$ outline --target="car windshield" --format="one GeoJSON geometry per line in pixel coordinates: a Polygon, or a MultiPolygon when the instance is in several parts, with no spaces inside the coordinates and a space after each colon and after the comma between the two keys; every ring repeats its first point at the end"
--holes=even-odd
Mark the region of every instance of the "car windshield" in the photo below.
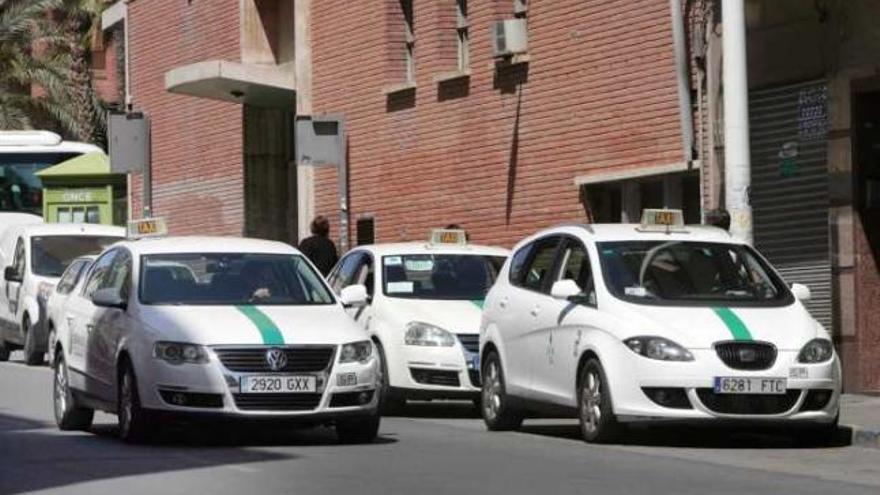
{"type": "Polygon", "coordinates": [[[740,245],[716,243],[671,241],[597,242],[604,278],[609,291],[618,298],[641,304],[679,304],[712,305],[716,304],[769,305],[788,304],[791,300],[790,293],[784,284],[750,248],[740,245]]]}
{"type": "Polygon", "coordinates": [[[32,256],[31,260],[32,272],[37,275],[52,277],[60,277],[73,260],[82,256],[99,254],[108,246],[120,241],[122,237],[104,236],[36,236],[31,238],[31,250],[32,256]]]}
{"type": "Polygon", "coordinates": [[[168,254],[146,255],[141,258],[140,299],[143,304],[208,305],[296,305],[331,304],[335,301],[320,277],[301,255],[244,253],[189,253],[185,254],[168,254]]]}
{"type": "Polygon", "coordinates": [[[384,294],[390,297],[421,299],[467,300],[482,300],[494,282],[505,258],[500,256],[443,254],[413,254],[415,255],[383,256],[383,270],[384,294]]]}

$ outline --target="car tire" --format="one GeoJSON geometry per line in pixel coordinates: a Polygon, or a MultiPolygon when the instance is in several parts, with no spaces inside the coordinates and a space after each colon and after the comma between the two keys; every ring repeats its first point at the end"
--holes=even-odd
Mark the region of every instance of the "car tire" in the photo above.
{"type": "Polygon", "coordinates": [[[127,443],[140,443],[148,439],[152,435],[153,425],[148,413],[141,407],[139,397],[136,377],[132,365],[127,361],[123,361],[118,374],[119,378],[117,400],[117,412],[120,438],[127,443]]]}
{"type": "Polygon", "coordinates": [[[9,360],[11,352],[6,343],[2,340],[2,336],[0,336],[0,362],[5,362],[9,360]]]}
{"type": "Polygon", "coordinates": [[[376,347],[378,351],[380,362],[380,385],[379,408],[381,414],[390,416],[399,415],[405,411],[406,405],[406,400],[393,391],[390,385],[390,381],[385,353],[383,346],[376,341],[376,347]]]}
{"type": "Polygon", "coordinates": [[[63,356],[58,355],[54,364],[53,397],[54,410],[56,423],[60,430],[69,431],[86,431],[91,427],[95,411],[77,405],[69,385],[69,375],[67,366],[63,356]]]}
{"type": "Polygon", "coordinates": [[[32,366],[42,365],[44,363],[45,353],[38,350],[38,346],[36,333],[31,327],[29,315],[25,315],[22,324],[22,329],[24,333],[24,342],[23,351],[26,364],[32,366]]]}
{"type": "Polygon", "coordinates": [[[346,418],[337,420],[335,426],[337,437],[340,443],[347,444],[353,444],[372,443],[376,438],[378,434],[381,419],[380,414],[377,412],[368,416],[352,418],[346,418]]]}
{"type": "Polygon", "coordinates": [[[507,393],[501,361],[497,353],[493,351],[488,354],[483,364],[481,372],[482,380],[481,405],[480,410],[487,428],[491,431],[508,431],[518,429],[522,424],[524,418],[522,413],[511,406],[507,393]]]}
{"type": "Polygon", "coordinates": [[[599,361],[591,357],[585,364],[581,370],[578,382],[577,396],[578,400],[578,415],[583,438],[587,443],[607,443],[613,441],[619,436],[621,428],[613,412],[612,398],[604,370],[599,361]]]}

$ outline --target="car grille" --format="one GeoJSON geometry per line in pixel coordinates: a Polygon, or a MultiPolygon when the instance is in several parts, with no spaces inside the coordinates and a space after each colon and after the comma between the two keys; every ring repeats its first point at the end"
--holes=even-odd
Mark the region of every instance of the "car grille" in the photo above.
{"type": "Polygon", "coordinates": [[[415,368],[410,368],[411,374],[414,380],[418,383],[433,385],[456,387],[460,387],[458,372],[454,371],[449,371],[415,368]]]}
{"type": "Polygon", "coordinates": [[[777,354],[776,348],[772,344],[759,342],[723,342],[715,344],[715,349],[718,356],[729,368],[740,370],[764,370],[769,368],[774,364],[777,354]]]}
{"type": "Polygon", "coordinates": [[[218,348],[214,349],[220,360],[227,369],[237,372],[314,372],[321,371],[329,367],[335,350],[334,346],[321,346],[319,347],[292,347],[280,348],[285,352],[287,359],[287,365],[283,368],[276,370],[270,368],[266,359],[266,352],[274,347],[234,348],[218,348]]]}
{"type": "Polygon", "coordinates": [[[797,389],[790,389],[784,394],[777,395],[773,394],[716,394],[712,388],[701,388],[696,390],[699,398],[705,407],[714,412],[724,414],[761,415],[772,415],[785,413],[793,408],[802,392],[797,389]]]}
{"type": "Polygon", "coordinates": [[[456,334],[463,347],[468,351],[472,353],[479,353],[479,334],[456,334]]]}
{"type": "Polygon", "coordinates": [[[257,410],[262,411],[301,411],[312,410],[318,407],[321,400],[322,395],[315,393],[282,393],[280,394],[232,394],[236,405],[239,409],[253,411],[257,410]]]}

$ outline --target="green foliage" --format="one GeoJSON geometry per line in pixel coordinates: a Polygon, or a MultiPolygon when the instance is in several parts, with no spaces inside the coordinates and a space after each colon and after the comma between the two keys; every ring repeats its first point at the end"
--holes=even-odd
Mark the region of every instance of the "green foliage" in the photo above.
{"type": "Polygon", "coordinates": [[[92,40],[100,35],[100,15],[106,3],[102,0],[0,0],[0,129],[18,129],[41,128],[55,130],[66,136],[77,140],[103,144],[106,131],[105,111],[93,85],[91,56],[92,40]]]}

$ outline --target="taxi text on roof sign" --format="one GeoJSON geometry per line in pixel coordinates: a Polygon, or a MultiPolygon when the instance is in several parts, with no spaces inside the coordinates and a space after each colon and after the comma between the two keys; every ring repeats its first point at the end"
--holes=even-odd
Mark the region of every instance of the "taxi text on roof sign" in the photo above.
{"type": "Polygon", "coordinates": [[[465,231],[460,229],[434,229],[431,233],[430,244],[452,244],[463,245],[467,244],[467,236],[465,231]]]}
{"type": "Polygon", "coordinates": [[[681,231],[685,231],[685,227],[682,210],[673,209],[645,209],[642,214],[641,223],[639,230],[644,231],[658,231],[662,232],[681,231]]]}
{"type": "Polygon", "coordinates": [[[127,235],[130,238],[157,237],[167,235],[167,228],[164,219],[160,217],[148,218],[130,221],[128,223],[128,231],[127,235]]]}

